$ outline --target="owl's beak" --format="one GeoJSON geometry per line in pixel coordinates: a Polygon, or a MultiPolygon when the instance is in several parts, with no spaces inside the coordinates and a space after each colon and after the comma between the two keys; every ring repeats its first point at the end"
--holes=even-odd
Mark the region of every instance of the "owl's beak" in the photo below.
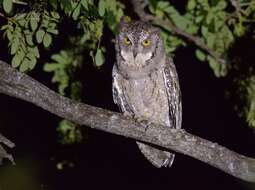
{"type": "Polygon", "coordinates": [[[133,50],[133,55],[135,59],[138,53],[136,50],[133,50]]]}

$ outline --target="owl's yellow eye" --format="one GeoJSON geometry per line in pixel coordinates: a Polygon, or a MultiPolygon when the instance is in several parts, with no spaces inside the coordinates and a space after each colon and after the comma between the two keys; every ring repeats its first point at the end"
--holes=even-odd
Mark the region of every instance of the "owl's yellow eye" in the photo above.
{"type": "Polygon", "coordinates": [[[144,46],[149,46],[151,44],[151,40],[147,39],[143,41],[142,44],[144,46]]]}
{"type": "Polygon", "coordinates": [[[131,42],[128,37],[125,37],[124,39],[124,43],[127,45],[129,45],[131,42]]]}

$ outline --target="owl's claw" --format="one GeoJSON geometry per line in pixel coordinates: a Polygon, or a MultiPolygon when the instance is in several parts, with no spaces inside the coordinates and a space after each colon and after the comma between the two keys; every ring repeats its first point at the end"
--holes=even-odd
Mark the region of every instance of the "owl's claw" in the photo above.
{"type": "Polygon", "coordinates": [[[145,133],[149,127],[152,123],[152,122],[142,118],[135,117],[136,122],[137,122],[143,126],[145,130],[145,133]]]}
{"type": "Polygon", "coordinates": [[[123,114],[125,117],[132,118],[138,123],[142,125],[142,126],[145,130],[145,133],[149,127],[152,123],[152,122],[147,120],[140,117],[137,117],[134,115],[129,114],[131,113],[125,112],[123,114]]]}
{"type": "Polygon", "coordinates": [[[169,164],[170,163],[168,158],[166,159],[165,159],[162,165],[162,166],[167,167],[169,164]]]}

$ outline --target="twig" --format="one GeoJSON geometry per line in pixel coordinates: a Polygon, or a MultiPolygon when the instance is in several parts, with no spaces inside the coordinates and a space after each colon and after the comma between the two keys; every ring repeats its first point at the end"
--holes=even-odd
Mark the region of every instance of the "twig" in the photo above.
{"type": "Polygon", "coordinates": [[[26,2],[21,1],[13,0],[13,3],[23,5],[28,5],[28,3],[26,2]]]}
{"type": "MultiPolygon", "coordinates": [[[[0,145],[0,165],[2,164],[2,160],[5,158],[9,159],[12,163],[13,164],[15,164],[14,160],[11,154],[8,154],[1,144],[0,145]]],[[[15,144],[5,137],[0,133],[0,143],[2,143],[9,147],[9,148],[13,148],[15,145],[15,144]]]]}
{"type": "Polygon", "coordinates": [[[243,13],[241,9],[239,0],[230,0],[231,5],[235,8],[237,13],[241,12],[242,13],[243,13]]]}
{"type": "Polygon", "coordinates": [[[241,155],[215,143],[214,143],[191,134],[183,130],[179,130],[155,124],[152,124],[145,130],[143,126],[132,119],[124,116],[122,114],[99,108],[71,100],[56,93],[32,78],[14,69],[7,63],[0,61],[0,93],[1,93],[30,102],[58,116],[74,122],[80,125],[84,125],[93,128],[114,134],[120,135],[166,148],[192,157],[217,168],[231,175],[246,181],[255,182],[255,160],[251,158],[241,155]]]}
{"type": "Polygon", "coordinates": [[[150,21],[164,28],[165,28],[169,27],[173,33],[182,37],[183,37],[205,51],[211,56],[219,63],[224,64],[226,63],[226,60],[222,58],[214,51],[210,48],[198,37],[188,33],[182,30],[175,25],[171,20],[172,19],[164,20],[163,20],[145,12],[144,7],[145,5],[144,0],[132,0],[133,7],[135,12],[136,12],[140,19],[147,22],[150,21]]]}
{"type": "Polygon", "coordinates": [[[3,19],[9,20],[9,18],[4,15],[4,14],[0,12],[0,17],[5,18],[3,19]]]}

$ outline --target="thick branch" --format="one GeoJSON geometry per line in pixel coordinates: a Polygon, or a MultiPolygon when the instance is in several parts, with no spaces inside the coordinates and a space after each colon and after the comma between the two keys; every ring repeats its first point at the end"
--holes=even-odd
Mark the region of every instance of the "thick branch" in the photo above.
{"type": "Polygon", "coordinates": [[[19,72],[0,60],[0,93],[6,94],[32,103],[52,113],[81,125],[85,125],[96,129],[146,142],[160,146],[193,157],[236,177],[248,181],[255,182],[255,160],[251,158],[243,156],[219,145],[188,133],[183,130],[177,130],[154,124],[150,125],[145,132],[144,127],[130,118],[124,117],[122,114],[106,110],[71,100],[56,93],[40,83],[28,76],[19,72]]]}
{"type": "Polygon", "coordinates": [[[164,28],[165,28],[169,27],[173,33],[184,38],[193,43],[200,48],[205,51],[211,56],[219,63],[224,64],[226,61],[219,56],[215,51],[210,48],[198,37],[188,33],[177,27],[171,20],[172,19],[165,20],[158,18],[157,17],[150,14],[146,13],[144,9],[146,5],[146,0],[133,0],[130,2],[132,2],[134,9],[134,10],[141,20],[146,21],[150,21],[164,28]]]}

